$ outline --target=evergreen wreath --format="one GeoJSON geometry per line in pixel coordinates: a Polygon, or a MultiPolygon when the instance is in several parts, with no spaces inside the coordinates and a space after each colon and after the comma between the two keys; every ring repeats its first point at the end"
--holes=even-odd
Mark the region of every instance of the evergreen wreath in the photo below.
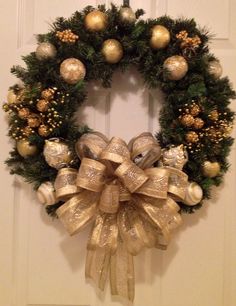
{"type": "MultiPolygon", "coordinates": [[[[58,169],[49,165],[45,159],[44,152],[45,141],[54,138],[64,139],[73,157],[72,168],[78,169],[81,162],[75,151],[75,143],[83,134],[92,131],[89,127],[76,125],[73,117],[78,108],[86,99],[85,83],[98,79],[104,87],[111,87],[113,73],[118,69],[124,72],[131,66],[136,66],[148,88],[160,88],[165,95],[165,102],[159,118],[161,129],[156,137],[163,149],[168,149],[183,144],[188,153],[188,160],[184,167],[190,181],[196,182],[203,189],[203,199],[209,198],[211,186],[220,184],[229,166],[227,159],[233,140],[230,136],[234,114],[229,108],[230,100],[236,97],[227,77],[221,78],[221,67],[217,58],[209,52],[208,43],[210,37],[206,29],[199,29],[193,19],[173,19],[167,16],[146,20],[137,20],[145,13],[141,8],[134,13],[128,6],[117,8],[114,4],[107,10],[103,4],[95,8],[88,6],[80,12],[76,11],[68,20],[60,16],[52,25],[50,32],[38,36],[38,50],[22,57],[27,67],[13,66],[11,72],[23,82],[23,86],[17,84],[9,88],[8,100],[3,107],[9,115],[9,135],[16,145],[5,163],[11,168],[11,174],[18,174],[37,189],[42,183],[55,181],[58,169]],[[67,71],[62,71],[62,63],[69,59],[76,59],[77,70],[75,79],[68,79],[67,71]],[[114,43],[115,55],[109,52],[109,43],[114,43]],[[108,50],[103,42],[113,40],[108,43],[108,50]],[[94,20],[92,14],[96,15],[94,20]]],[[[192,206],[180,202],[181,211],[191,213],[200,207],[202,202],[192,206]]],[[[56,210],[64,203],[60,201],[47,207],[48,213],[54,215],[56,210]]]]}

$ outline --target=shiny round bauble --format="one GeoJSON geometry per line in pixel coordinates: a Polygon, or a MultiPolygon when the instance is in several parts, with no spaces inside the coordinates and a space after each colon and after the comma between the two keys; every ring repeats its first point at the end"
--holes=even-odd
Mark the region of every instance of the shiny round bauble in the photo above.
{"type": "Polygon", "coordinates": [[[39,188],[38,188],[36,193],[38,199],[41,204],[50,205],[54,205],[57,201],[55,191],[53,184],[49,181],[48,182],[42,183],[39,188]]]}
{"type": "Polygon", "coordinates": [[[208,63],[208,70],[209,74],[211,74],[215,79],[219,79],[221,76],[223,72],[222,66],[221,65],[219,61],[217,60],[213,60],[208,63]]]}
{"type": "Polygon", "coordinates": [[[118,63],[121,59],[123,56],[123,48],[121,44],[118,40],[113,39],[109,39],[105,41],[104,41],[101,52],[105,58],[106,62],[113,64],[118,63]]]}
{"type": "Polygon", "coordinates": [[[7,96],[7,101],[10,105],[11,104],[19,103],[17,95],[13,90],[9,90],[7,96]]]}
{"type": "Polygon", "coordinates": [[[201,111],[201,109],[199,105],[195,104],[194,104],[190,107],[189,111],[191,115],[195,117],[195,116],[199,115],[199,114],[201,111]]]}
{"type": "Polygon", "coordinates": [[[36,58],[41,61],[49,59],[52,59],[56,57],[57,51],[54,45],[50,43],[46,42],[44,42],[39,44],[36,50],[36,58]]]}
{"type": "Polygon", "coordinates": [[[22,119],[24,120],[28,118],[30,114],[30,110],[27,108],[23,108],[18,111],[18,116],[22,119]]]}
{"type": "Polygon", "coordinates": [[[220,172],[221,168],[219,163],[217,162],[215,162],[205,161],[203,165],[203,172],[204,176],[211,178],[213,178],[217,176],[220,172]]]}
{"type": "Polygon", "coordinates": [[[194,119],[193,127],[196,129],[202,129],[204,125],[204,121],[200,118],[198,118],[198,117],[194,119]]]}
{"type": "Polygon", "coordinates": [[[135,23],[136,19],[136,16],[133,10],[129,7],[122,7],[119,12],[119,17],[120,21],[124,23],[128,23],[130,24],[135,23]]]}
{"type": "Polygon", "coordinates": [[[44,149],[43,152],[45,159],[49,166],[58,169],[62,168],[68,165],[72,162],[72,153],[69,148],[67,144],[62,140],[58,138],[52,138],[50,139],[45,141],[44,149]]]}
{"type": "Polygon", "coordinates": [[[98,10],[94,10],[85,16],[85,27],[90,31],[103,31],[107,27],[108,21],[108,16],[104,13],[98,10]]]}
{"type": "Polygon", "coordinates": [[[54,89],[50,88],[48,89],[46,89],[42,91],[41,96],[42,98],[46,100],[50,100],[54,98],[54,93],[55,93],[54,89]]]}
{"type": "Polygon", "coordinates": [[[185,127],[189,127],[193,125],[194,123],[194,118],[193,116],[189,114],[186,114],[181,117],[181,121],[182,125],[187,126],[185,127]]]}
{"type": "Polygon", "coordinates": [[[186,74],[188,70],[188,64],[184,57],[177,55],[173,56],[172,56],[166,59],[163,66],[167,71],[167,78],[170,80],[179,80],[183,78],[186,74]]]}
{"type": "Polygon", "coordinates": [[[197,133],[193,131],[189,131],[185,136],[186,141],[189,143],[195,143],[199,141],[199,137],[197,133]]]}
{"type": "Polygon", "coordinates": [[[215,121],[217,121],[219,117],[219,114],[217,110],[212,110],[208,116],[210,120],[215,121]]]}
{"type": "Polygon", "coordinates": [[[166,47],[169,44],[170,40],[170,33],[167,28],[161,25],[155,25],[151,30],[151,35],[150,44],[153,49],[162,49],[166,47]]]}
{"type": "Polygon", "coordinates": [[[39,127],[39,126],[41,122],[39,115],[35,114],[30,114],[32,115],[29,115],[27,119],[28,125],[32,128],[34,128],[39,127]]]}
{"type": "Polygon", "coordinates": [[[190,182],[187,187],[184,201],[183,201],[185,205],[192,206],[197,204],[200,203],[203,197],[203,191],[201,187],[196,183],[194,182],[190,182]]]}
{"type": "Polygon", "coordinates": [[[75,84],[84,79],[86,72],[86,70],[84,64],[79,60],[75,58],[68,58],[61,63],[60,68],[60,74],[66,83],[71,84],[75,84]]]}
{"type": "Polygon", "coordinates": [[[47,137],[50,133],[50,131],[49,127],[43,124],[39,126],[38,131],[39,135],[43,137],[47,137]]]}
{"type": "Polygon", "coordinates": [[[31,144],[30,143],[28,140],[23,139],[18,141],[17,140],[16,147],[18,152],[22,157],[27,158],[27,157],[36,155],[36,154],[38,150],[36,146],[31,144]]]}
{"type": "Polygon", "coordinates": [[[187,163],[188,159],[188,155],[186,150],[182,144],[176,147],[172,147],[168,149],[163,149],[162,154],[160,161],[161,166],[168,166],[176,168],[180,170],[182,170],[185,164],[187,163]]]}
{"type": "Polygon", "coordinates": [[[46,112],[48,110],[49,106],[49,102],[46,100],[42,99],[38,101],[36,107],[37,105],[37,110],[40,112],[46,112]]]}

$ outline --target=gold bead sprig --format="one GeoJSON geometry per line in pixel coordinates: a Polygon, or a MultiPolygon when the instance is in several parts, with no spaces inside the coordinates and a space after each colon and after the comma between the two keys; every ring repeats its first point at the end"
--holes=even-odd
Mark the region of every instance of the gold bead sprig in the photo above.
{"type": "Polygon", "coordinates": [[[180,46],[183,51],[184,55],[189,56],[190,56],[193,54],[195,54],[196,50],[200,45],[202,42],[199,36],[197,35],[196,35],[193,37],[189,37],[189,35],[187,31],[185,30],[183,30],[176,34],[176,38],[181,42],[180,46]]]}
{"type": "Polygon", "coordinates": [[[75,43],[79,38],[79,36],[75,34],[70,30],[72,29],[66,29],[68,30],[61,31],[57,31],[56,33],[56,37],[61,41],[67,43],[75,43]]]}

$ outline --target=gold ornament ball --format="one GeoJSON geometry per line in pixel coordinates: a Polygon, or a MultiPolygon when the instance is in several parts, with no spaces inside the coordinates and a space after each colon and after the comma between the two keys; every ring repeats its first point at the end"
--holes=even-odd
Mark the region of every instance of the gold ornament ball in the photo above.
{"type": "Polygon", "coordinates": [[[188,70],[188,64],[184,57],[177,55],[173,56],[172,56],[166,59],[164,63],[164,68],[167,70],[168,74],[167,76],[169,80],[179,80],[183,78],[186,74],[188,70]]]}
{"type": "Polygon", "coordinates": [[[184,202],[184,204],[189,205],[187,206],[192,206],[198,204],[202,199],[203,195],[203,191],[201,187],[196,183],[194,182],[190,182],[192,183],[189,183],[187,188],[186,191],[184,202]]]}
{"type": "Polygon", "coordinates": [[[55,47],[55,46],[50,43],[46,42],[44,42],[39,44],[36,50],[36,58],[41,61],[54,58],[56,57],[57,51],[55,47]]]}
{"type": "Polygon", "coordinates": [[[23,108],[18,111],[18,115],[22,120],[23,118],[23,120],[28,118],[30,114],[30,110],[27,108],[23,108]]]}
{"type": "Polygon", "coordinates": [[[43,99],[42,99],[38,101],[37,104],[37,110],[41,112],[46,112],[48,110],[49,106],[49,105],[48,101],[47,101],[43,99]]]}
{"type": "Polygon", "coordinates": [[[44,150],[43,152],[45,159],[49,166],[58,169],[62,168],[68,165],[72,160],[73,159],[72,154],[67,144],[62,140],[58,138],[52,138],[50,139],[45,141],[44,150]]]}
{"type": "Polygon", "coordinates": [[[38,131],[39,135],[43,137],[47,137],[50,133],[49,127],[43,124],[39,126],[38,131]]]}
{"type": "Polygon", "coordinates": [[[104,42],[102,48],[102,53],[105,58],[106,62],[113,64],[118,63],[121,59],[123,56],[123,50],[122,46],[120,42],[114,39],[109,39],[105,41],[104,42]]]}
{"type": "Polygon", "coordinates": [[[189,112],[190,110],[190,114],[193,116],[195,116],[199,115],[200,111],[201,113],[201,109],[199,105],[195,104],[191,106],[189,112]]]}
{"type": "Polygon", "coordinates": [[[185,136],[186,141],[189,143],[195,143],[199,141],[199,137],[197,133],[193,131],[189,131],[185,136]]]}
{"type": "Polygon", "coordinates": [[[50,100],[54,98],[54,93],[55,93],[54,89],[48,88],[50,89],[46,89],[42,91],[41,96],[42,98],[46,100],[50,100]]]}
{"type": "Polygon", "coordinates": [[[162,49],[166,47],[169,44],[170,40],[170,33],[167,28],[161,25],[155,25],[151,30],[151,35],[150,44],[153,49],[162,49]]]}
{"type": "Polygon", "coordinates": [[[129,7],[122,7],[119,12],[119,18],[121,22],[128,23],[130,24],[135,23],[136,19],[136,16],[132,9],[129,7]]]}
{"type": "Polygon", "coordinates": [[[195,118],[194,120],[194,124],[193,125],[195,129],[202,129],[202,128],[204,125],[204,121],[200,118],[195,118]]]}
{"type": "Polygon", "coordinates": [[[189,114],[186,114],[181,117],[181,121],[182,125],[189,127],[193,125],[194,123],[194,118],[193,116],[189,114]]]}
{"type": "Polygon", "coordinates": [[[108,22],[108,18],[106,14],[98,10],[95,10],[86,15],[85,20],[85,27],[90,31],[104,31],[107,26],[108,22]]]}
{"type": "Polygon", "coordinates": [[[23,139],[18,141],[17,142],[16,147],[18,152],[22,157],[26,158],[30,156],[34,156],[37,152],[38,151],[36,146],[31,144],[30,143],[28,140],[23,139]]]}
{"type": "Polygon", "coordinates": [[[36,114],[31,114],[28,118],[28,125],[33,128],[35,128],[39,126],[40,125],[40,121],[41,121],[39,116],[36,114]]]}
{"type": "Polygon", "coordinates": [[[208,71],[213,77],[217,79],[220,78],[223,72],[222,66],[221,65],[219,61],[217,60],[213,60],[208,63],[208,71]]]}
{"type": "Polygon", "coordinates": [[[212,110],[214,111],[211,111],[208,117],[213,121],[217,121],[219,117],[219,114],[217,110],[212,110]]]}
{"type": "Polygon", "coordinates": [[[79,60],[75,58],[68,58],[61,63],[60,68],[60,74],[66,83],[71,84],[75,84],[81,80],[83,80],[86,74],[86,70],[84,64],[79,60]]]}
{"type": "Polygon", "coordinates": [[[9,104],[13,104],[18,102],[17,95],[13,90],[9,90],[7,96],[7,101],[9,104]]]}
{"type": "Polygon", "coordinates": [[[205,161],[203,165],[203,172],[204,176],[211,178],[213,178],[217,176],[220,172],[220,170],[221,168],[219,163],[217,162],[215,162],[205,161]]]}

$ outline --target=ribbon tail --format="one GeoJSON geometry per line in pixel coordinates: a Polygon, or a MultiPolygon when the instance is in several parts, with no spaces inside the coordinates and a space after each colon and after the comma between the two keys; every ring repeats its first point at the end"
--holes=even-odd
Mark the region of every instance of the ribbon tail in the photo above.
{"type": "Polygon", "coordinates": [[[85,274],[86,278],[89,278],[93,280],[98,288],[103,291],[104,291],[108,273],[110,261],[110,256],[111,258],[110,252],[108,251],[104,248],[97,248],[94,250],[88,250],[87,253],[85,270],[85,274]]]}
{"type": "Polygon", "coordinates": [[[127,250],[124,243],[120,242],[118,246],[117,251],[114,255],[111,256],[110,271],[110,278],[111,294],[121,296],[127,299],[133,303],[135,292],[135,283],[134,268],[133,257],[127,250]]]}

